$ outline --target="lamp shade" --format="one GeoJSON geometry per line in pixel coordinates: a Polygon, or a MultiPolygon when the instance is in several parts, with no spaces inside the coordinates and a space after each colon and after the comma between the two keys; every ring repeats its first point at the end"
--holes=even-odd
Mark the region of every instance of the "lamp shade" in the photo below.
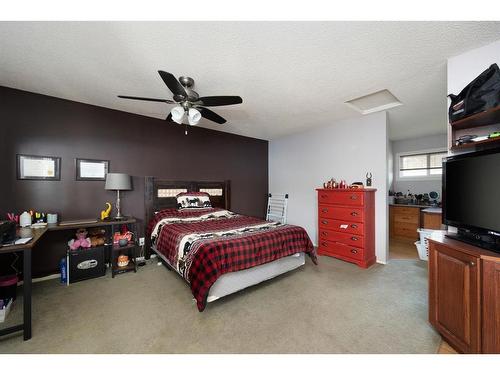
{"type": "Polygon", "coordinates": [[[190,125],[197,125],[201,119],[201,114],[198,110],[194,108],[190,108],[188,112],[188,121],[190,125]]]}
{"type": "Polygon", "coordinates": [[[182,122],[185,112],[184,108],[180,106],[176,106],[171,110],[172,120],[179,124],[182,124],[182,122]]]}
{"type": "Polygon", "coordinates": [[[108,190],[130,190],[132,189],[130,176],[128,174],[120,173],[108,173],[106,176],[105,189],[108,190]]]}

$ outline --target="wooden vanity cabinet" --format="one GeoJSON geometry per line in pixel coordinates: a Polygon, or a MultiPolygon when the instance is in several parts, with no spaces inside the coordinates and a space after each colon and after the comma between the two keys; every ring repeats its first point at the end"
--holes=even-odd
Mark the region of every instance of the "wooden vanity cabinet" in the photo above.
{"type": "Polygon", "coordinates": [[[390,237],[392,238],[416,241],[419,237],[417,230],[420,225],[420,207],[393,206],[389,206],[390,221],[389,225],[390,229],[390,237]]]}

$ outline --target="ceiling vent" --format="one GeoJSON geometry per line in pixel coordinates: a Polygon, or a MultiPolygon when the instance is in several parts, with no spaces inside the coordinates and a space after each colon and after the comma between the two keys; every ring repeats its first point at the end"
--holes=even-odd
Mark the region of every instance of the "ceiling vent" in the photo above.
{"type": "Polygon", "coordinates": [[[402,104],[389,90],[386,89],[344,102],[352,108],[364,115],[376,112],[385,110],[402,105],[402,104]]]}

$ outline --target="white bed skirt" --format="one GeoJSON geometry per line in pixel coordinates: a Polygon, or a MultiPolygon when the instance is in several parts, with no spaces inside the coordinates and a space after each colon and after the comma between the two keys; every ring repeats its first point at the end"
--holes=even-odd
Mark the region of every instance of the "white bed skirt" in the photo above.
{"type": "MultiPolygon", "coordinates": [[[[305,264],[305,254],[301,252],[267,263],[247,269],[239,271],[227,273],[218,278],[216,282],[211,287],[207,298],[207,302],[211,302],[228,295],[273,278],[277,276],[293,270],[305,264]]],[[[169,265],[169,263],[164,255],[157,251],[155,247],[152,247],[152,250],[169,265]]]]}
{"type": "Polygon", "coordinates": [[[278,260],[240,271],[227,273],[221,276],[211,287],[208,295],[207,302],[211,302],[225,296],[236,292],[251,286],[273,278],[281,274],[288,272],[305,264],[305,257],[304,253],[298,253],[293,255],[278,259],[278,260]]]}

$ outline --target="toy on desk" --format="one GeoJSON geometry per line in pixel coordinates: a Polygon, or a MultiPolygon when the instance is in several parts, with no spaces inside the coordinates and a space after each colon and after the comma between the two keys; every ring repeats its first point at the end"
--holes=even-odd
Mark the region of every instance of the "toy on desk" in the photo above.
{"type": "Polygon", "coordinates": [[[73,239],[68,242],[68,244],[71,250],[75,250],[81,248],[90,248],[91,246],[91,242],[89,238],[87,236],[88,233],[86,229],[82,228],[81,228],[77,230],[76,235],[76,239],[73,239]]]}
{"type": "Polygon", "coordinates": [[[112,208],[111,203],[107,202],[106,203],[107,208],[106,209],[101,211],[101,220],[105,220],[105,219],[109,218],[110,213],[112,208]]]}

